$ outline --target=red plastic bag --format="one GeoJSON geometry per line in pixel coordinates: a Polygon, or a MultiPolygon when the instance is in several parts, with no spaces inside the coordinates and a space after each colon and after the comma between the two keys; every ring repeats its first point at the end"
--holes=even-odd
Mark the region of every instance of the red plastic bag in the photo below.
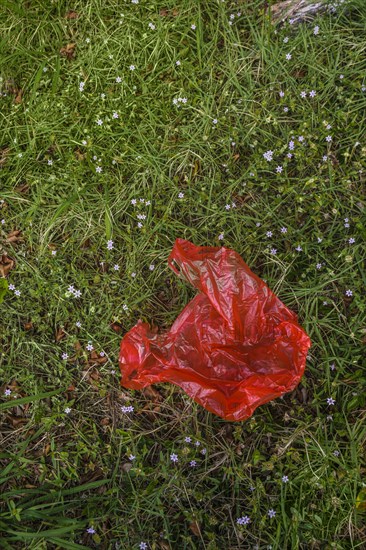
{"type": "Polygon", "coordinates": [[[227,420],[244,420],[251,416],[257,407],[295,388],[303,376],[310,339],[298,323],[296,314],[288,309],[258,276],[254,274],[235,251],[222,247],[198,247],[186,240],[177,239],[168,260],[169,265],[174,272],[184,278],[200,291],[183,310],[167,333],[159,334],[146,323],[140,321],[122,338],[119,359],[122,376],[121,385],[127,388],[138,389],[159,382],[170,382],[179,386],[197,402],[210,411],[227,420]]]}

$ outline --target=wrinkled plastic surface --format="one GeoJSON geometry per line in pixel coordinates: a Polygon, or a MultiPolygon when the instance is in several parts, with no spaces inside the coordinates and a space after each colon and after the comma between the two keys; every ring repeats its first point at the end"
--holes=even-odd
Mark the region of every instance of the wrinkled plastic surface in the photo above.
{"type": "Polygon", "coordinates": [[[181,387],[190,396],[209,411],[227,420],[244,420],[251,416],[257,407],[295,388],[303,376],[310,339],[298,323],[296,314],[287,308],[258,276],[254,275],[236,251],[222,247],[198,247],[186,240],[177,239],[168,260],[169,265],[173,271],[193,285],[199,292],[182,311],[167,333],[159,334],[146,323],[140,321],[122,338],[119,363],[122,375],[121,386],[137,390],[159,382],[171,382],[181,387]]]}

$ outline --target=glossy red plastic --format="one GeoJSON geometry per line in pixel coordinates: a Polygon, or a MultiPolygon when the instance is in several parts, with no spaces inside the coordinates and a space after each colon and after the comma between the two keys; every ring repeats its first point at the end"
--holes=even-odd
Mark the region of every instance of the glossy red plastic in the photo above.
{"type": "Polygon", "coordinates": [[[223,247],[199,247],[184,239],[177,239],[168,260],[169,265],[175,273],[193,285],[200,292],[185,307],[167,333],[159,334],[146,323],[140,321],[122,338],[119,362],[122,375],[121,386],[137,390],[159,382],[170,382],[179,386],[191,397],[209,411],[227,420],[235,421],[244,420],[251,416],[257,407],[294,389],[299,382],[304,372],[308,348],[311,344],[310,339],[298,323],[296,314],[286,307],[261,279],[252,272],[240,256],[233,250],[223,247]]]}

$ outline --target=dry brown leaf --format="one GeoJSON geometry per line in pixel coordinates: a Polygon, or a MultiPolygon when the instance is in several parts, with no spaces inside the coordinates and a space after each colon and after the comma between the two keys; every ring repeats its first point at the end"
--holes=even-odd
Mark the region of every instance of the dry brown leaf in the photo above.
{"type": "Polygon", "coordinates": [[[75,57],[75,52],[76,44],[74,43],[68,43],[68,44],[60,49],[60,54],[68,59],[71,59],[75,57]]]}
{"type": "Polygon", "coordinates": [[[0,276],[4,278],[8,275],[11,270],[15,267],[15,261],[11,258],[5,254],[4,254],[0,256],[0,276]]]}
{"type": "Polygon", "coordinates": [[[4,165],[10,152],[10,148],[8,147],[3,147],[0,151],[0,167],[4,165]]]}
{"type": "Polygon", "coordinates": [[[110,423],[110,419],[108,418],[103,418],[100,422],[101,425],[104,426],[109,425],[110,423]]]}
{"type": "Polygon", "coordinates": [[[99,364],[103,364],[107,362],[108,360],[109,359],[105,356],[101,356],[94,350],[93,350],[90,355],[90,357],[88,361],[88,363],[90,366],[96,363],[99,364]]]}
{"type": "Polygon", "coordinates": [[[122,327],[120,323],[115,322],[111,322],[113,323],[110,323],[110,328],[117,333],[121,332],[122,331],[122,327]]]}
{"type": "Polygon", "coordinates": [[[8,415],[7,418],[7,419],[11,424],[14,428],[16,428],[20,425],[25,424],[28,422],[28,418],[20,417],[16,417],[8,415]]]}
{"type": "Polygon", "coordinates": [[[65,14],[65,18],[70,20],[71,19],[75,19],[79,18],[79,14],[75,11],[74,10],[70,10],[65,14]]]}
{"type": "Polygon", "coordinates": [[[28,331],[32,329],[33,328],[33,324],[30,320],[30,322],[25,322],[23,326],[24,326],[24,330],[28,331]]]}
{"type": "Polygon", "coordinates": [[[20,242],[24,241],[23,236],[22,238],[21,231],[19,230],[12,230],[8,235],[5,240],[8,243],[13,243],[20,242]]]}
{"type": "Polygon", "coordinates": [[[152,386],[147,386],[141,390],[143,395],[147,398],[152,400],[155,402],[163,401],[163,396],[152,386]]]}
{"type": "Polygon", "coordinates": [[[75,152],[75,156],[77,160],[81,162],[82,161],[86,158],[86,153],[81,152],[79,149],[76,149],[75,152]]]}
{"type": "Polygon", "coordinates": [[[66,336],[66,334],[62,327],[59,327],[56,332],[55,337],[55,341],[58,342],[66,336]]]}
{"type": "Polygon", "coordinates": [[[80,351],[82,348],[82,347],[79,341],[76,341],[74,344],[74,348],[76,351],[80,351]]]}
{"type": "Polygon", "coordinates": [[[200,536],[200,530],[198,522],[195,520],[193,520],[190,524],[189,526],[191,530],[196,536],[200,536]]]}
{"type": "Polygon", "coordinates": [[[159,15],[163,17],[171,16],[175,17],[178,16],[179,12],[177,8],[175,8],[171,10],[167,8],[163,8],[159,11],[159,15]]]}
{"type": "Polygon", "coordinates": [[[99,371],[92,369],[89,373],[90,378],[95,381],[99,381],[101,376],[99,371]]]}
{"type": "Polygon", "coordinates": [[[132,468],[132,464],[129,462],[130,463],[126,463],[122,464],[121,468],[124,472],[128,472],[132,468]]]}
{"type": "Polygon", "coordinates": [[[22,89],[18,89],[17,92],[17,94],[14,100],[14,104],[18,104],[22,103],[23,90],[22,89]]]}
{"type": "Polygon", "coordinates": [[[29,184],[26,182],[22,182],[21,184],[16,187],[15,186],[15,191],[19,193],[27,193],[29,190],[29,184]]]}

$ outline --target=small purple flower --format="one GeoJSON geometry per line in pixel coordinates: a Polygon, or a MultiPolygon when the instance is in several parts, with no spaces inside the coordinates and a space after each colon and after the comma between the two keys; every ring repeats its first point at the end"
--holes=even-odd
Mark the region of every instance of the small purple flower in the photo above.
{"type": "Polygon", "coordinates": [[[288,229],[285,227],[281,227],[281,231],[280,229],[281,233],[285,234],[286,232],[287,234],[288,229]]]}
{"type": "Polygon", "coordinates": [[[285,476],[282,476],[282,481],[283,483],[287,483],[289,480],[289,479],[287,475],[283,475],[285,476]]]}
{"type": "Polygon", "coordinates": [[[294,141],[291,140],[289,143],[288,147],[290,150],[294,150],[294,145],[295,147],[294,141]]]}
{"type": "Polygon", "coordinates": [[[6,396],[10,396],[11,395],[11,391],[10,389],[6,389],[4,392],[5,397],[6,396]]]}
{"type": "Polygon", "coordinates": [[[69,356],[68,355],[65,351],[63,354],[62,352],[62,358],[63,360],[67,360],[69,356]]]}
{"type": "Polygon", "coordinates": [[[299,252],[303,251],[302,250],[302,247],[299,245],[298,245],[295,250],[299,252]]]}
{"type": "Polygon", "coordinates": [[[194,460],[193,459],[190,463],[191,468],[192,467],[195,467],[197,464],[198,463],[194,460]]]}
{"type": "Polygon", "coordinates": [[[327,404],[330,406],[335,404],[335,399],[331,397],[330,397],[328,398],[327,399],[327,404]]]}
{"type": "Polygon", "coordinates": [[[336,368],[334,363],[333,363],[329,365],[331,370],[334,371],[335,369],[336,368]]]}
{"type": "Polygon", "coordinates": [[[113,240],[108,240],[107,243],[107,248],[108,250],[112,250],[114,248],[113,245],[113,243],[114,245],[113,240]]]}
{"type": "Polygon", "coordinates": [[[185,438],[185,442],[187,443],[191,443],[192,440],[190,436],[186,436],[185,438]]]}
{"type": "Polygon", "coordinates": [[[276,172],[278,173],[282,173],[283,169],[283,167],[281,166],[277,166],[276,168],[276,172]]]}
{"type": "Polygon", "coordinates": [[[88,351],[92,351],[94,349],[92,344],[90,343],[88,343],[86,347],[86,348],[88,351]]]}
{"type": "Polygon", "coordinates": [[[241,525],[245,525],[249,524],[250,520],[251,521],[249,517],[248,516],[244,516],[237,519],[237,524],[241,525]]]}
{"type": "Polygon", "coordinates": [[[353,291],[349,289],[348,288],[345,292],[345,294],[348,298],[349,297],[353,296],[353,291]]]}
{"type": "Polygon", "coordinates": [[[285,95],[285,93],[281,90],[279,93],[280,97],[284,97],[285,95]]]}
{"type": "Polygon", "coordinates": [[[170,456],[170,460],[175,463],[176,462],[178,462],[178,458],[177,454],[173,453],[170,456]]]}
{"type": "Polygon", "coordinates": [[[340,454],[340,451],[336,450],[333,452],[334,457],[335,455],[337,458],[340,454]]]}
{"type": "Polygon", "coordinates": [[[309,92],[309,96],[313,98],[315,97],[316,93],[316,91],[314,90],[312,90],[309,92]]]}
{"type": "Polygon", "coordinates": [[[287,53],[285,57],[286,57],[286,60],[291,60],[292,56],[290,53],[287,53]]]}
{"type": "Polygon", "coordinates": [[[88,533],[91,534],[95,534],[96,532],[94,528],[93,527],[89,527],[87,530],[88,533]]]}
{"type": "Polygon", "coordinates": [[[332,141],[332,136],[328,135],[329,136],[325,136],[327,137],[325,138],[328,143],[332,141]]]}
{"type": "Polygon", "coordinates": [[[143,542],[140,542],[139,546],[139,550],[147,550],[148,548],[147,543],[143,542]]]}
{"type": "Polygon", "coordinates": [[[266,235],[268,238],[272,237],[273,234],[272,231],[268,231],[267,230],[266,235]]]}
{"type": "Polygon", "coordinates": [[[276,511],[272,509],[271,508],[268,512],[268,516],[271,518],[274,518],[276,514],[276,511]]]}
{"type": "Polygon", "coordinates": [[[134,411],[134,407],[130,405],[131,406],[121,406],[121,410],[123,413],[127,413],[132,412],[134,411]]]}
{"type": "Polygon", "coordinates": [[[271,255],[276,255],[277,253],[277,249],[273,248],[270,250],[271,255]]]}
{"type": "Polygon", "coordinates": [[[350,244],[354,244],[355,242],[355,238],[351,237],[350,239],[349,237],[348,243],[350,244]]]}
{"type": "Polygon", "coordinates": [[[273,159],[273,151],[271,150],[267,150],[269,151],[266,151],[263,155],[264,158],[268,161],[272,161],[273,159]]]}
{"type": "Polygon", "coordinates": [[[300,97],[303,98],[305,98],[307,94],[305,93],[307,92],[303,91],[300,93],[300,97]]]}
{"type": "Polygon", "coordinates": [[[136,457],[132,454],[130,454],[128,458],[129,458],[130,461],[133,461],[136,457]]]}

